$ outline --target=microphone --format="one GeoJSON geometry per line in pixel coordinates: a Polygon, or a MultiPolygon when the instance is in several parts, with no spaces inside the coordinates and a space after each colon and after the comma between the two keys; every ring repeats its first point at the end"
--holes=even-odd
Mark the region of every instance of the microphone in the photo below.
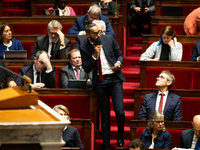
{"type": "Polygon", "coordinates": [[[14,72],[11,70],[1,65],[0,64],[0,68],[2,68],[2,69],[7,71],[11,73],[16,75],[24,80],[24,82],[23,89],[29,92],[30,93],[32,93],[32,89],[30,84],[31,84],[32,81],[28,76],[24,75],[23,76],[15,72],[14,72]],[[28,88],[27,86],[28,84],[28,88]]]}
{"type": "MultiPolygon", "coordinates": [[[[102,45],[101,40],[99,38],[96,43],[98,45],[102,45]]],[[[100,54],[98,54],[97,59],[98,59],[100,54]]]]}

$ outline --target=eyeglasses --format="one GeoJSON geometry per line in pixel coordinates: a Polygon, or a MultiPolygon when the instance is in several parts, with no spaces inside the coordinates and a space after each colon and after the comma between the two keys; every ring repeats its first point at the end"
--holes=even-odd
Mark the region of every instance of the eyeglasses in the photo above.
{"type": "Polygon", "coordinates": [[[164,121],[152,121],[158,124],[161,124],[159,123],[164,124],[164,121]]]}
{"type": "Polygon", "coordinates": [[[94,35],[92,36],[96,36],[102,33],[103,33],[102,30],[97,31],[99,32],[95,32],[91,33],[94,35]]]}
{"type": "Polygon", "coordinates": [[[155,78],[158,79],[163,79],[161,80],[167,79],[162,76],[158,76],[158,77],[155,78]]]}
{"type": "Polygon", "coordinates": [[[98,20],[99,18],[100,17],[96,18],[92,17],[88,14],[89,20],[98,20]]]}
{"type": "Polygon", "coordinates": [[[57,32],[51,32],[48,30],[49,33],[53,36],[53,35],[57,35],[57,32]]]}

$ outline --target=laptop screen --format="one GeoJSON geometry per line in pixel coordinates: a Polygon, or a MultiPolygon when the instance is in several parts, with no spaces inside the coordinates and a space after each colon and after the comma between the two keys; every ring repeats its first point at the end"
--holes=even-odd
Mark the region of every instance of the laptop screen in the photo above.
{"type": "Polygon", "coordinates": [[[87,85],[87,81],[85,80],[79,80],[69,79],[68,82],[68,88],[73,88],[86,89],[87,85]]]}
{"type": "Polygon", "coordinates": [[[25,50],[13,50],[9,51],[5,51],[5,59],[27,59],[27,51],[25,50]]]}

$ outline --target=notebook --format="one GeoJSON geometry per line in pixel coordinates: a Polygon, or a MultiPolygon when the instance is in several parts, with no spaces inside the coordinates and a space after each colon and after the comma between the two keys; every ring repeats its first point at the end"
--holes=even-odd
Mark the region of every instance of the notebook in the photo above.
{"type": "Polygon", "coordinates": [[[68,82],[68,88],[73,88],[86,89],[87,85],[87,81],[85,80],[79,80],[69,79],[68,82]]]}
{"type": "Polygon", "coordinates": [[[25,50],[13,50],[9,51],[5,51],[5,59],[27,59],[27,51],[25,50]]]}
{"type": "Polygon", "coordinates": [[[59,10],[57,9],[44,9],[43,11],[43,15],[50,16],[59,16],[59,10]]]}

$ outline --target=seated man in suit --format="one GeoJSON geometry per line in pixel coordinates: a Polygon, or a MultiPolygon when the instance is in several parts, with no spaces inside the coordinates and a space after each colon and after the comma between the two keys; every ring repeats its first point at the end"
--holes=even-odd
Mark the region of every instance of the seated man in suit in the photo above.
{"type": "Polygon", "coordinates": [[[62,88],[68,88],[68,80],[71,79],[78,80],[83,79],[87,80],[87,86],[89,89],[92,85],[92,72],[91,72],[87,74],[84,70],[82,66],[82,63],[80,51],[77,49],[73,49],[69,52],[68,56],[70,64],[65,66],[66,67],[61,68],[60,73],[60,81],[62,88]]]}
{"type": "Polygon", "coordinates": [[[42,50],[46,51],[49,55],[51,60],[52,59],[67,59],[68,53],[70,49],[71,45],[71,41],[67,39],[63,33],[62,32],[62,27],[61,23],[56,20],[53,20],[48,23],[47,30],[48,34],[44,36],[41,36],[37,37],[37,39],[33,47],[33,50],[30,59],[34,59],[34,58],[36,55],[37,51],[42,50]]]}
{"type": "Polygon", "coordinates": [[[200,138],[199,140],[200,136],[200,115],[195,115],[197,116],[194,116],[192,124],[193,125],[193,129],[183,130],[181,134],[179,148],[192,149],[199,149],[200,147],[200,138]]]}
{"type": "Polygon", "coordinates": [[[175,78],[173,74],[169,71],[168,70],[166,71],[162,71],[158,77],[157,76],[157,81],[155,85],[158,87],[158,92],[146,94],[142,104],[141,109],[139,113],[138,119],[145,120],[149,120],[150,118],[150,114],[156,110],[158,110],[164,114],[164,120],[181,121],[182,119],[182,109],[180,96],[177,95],[169,91],[169,89],[173,86],[175,82],[175,78]]]}
{"type": "MultiPolygon", "coordinates": [[[[110,0],[100,0],[91,4],[93,5],[94,4],[98,5],[101,9],[107,9],[107,14],[105,15],[115,15],[115,11],[116,3],[114,1],[110,0]]],[[[117,3],[117,13],[119,16],[120,8],[120,7],[117,3]]]]}
{"type": "MultiPolygon", "coordinates": [[[[98,27],[100,31],[101,29],[101,33],[99,34],[104,35],[105,35],[106,31],[106,25],[104,21],[102,20],[93,20],[92,24],[93,23],[96,24],[98,27]]],[[[76,35],[76,39],[75,43],[73,47],[75,49],[79,49],[80,44],[81,44],[87,39],[87,35],[78,35],[77,37],[76,35]]],[[[87,24],[91,22],[87,21],[84,23],[87,24]]]]}
{"type": "Polygon", "coordinates": [[[112,35],[113,35],[115,39],[116,37],[115,33],[114,31],[107,16],[101,15],[101,8],[97,5],[95,4],[91,6],[90,7],[87,14],[83,16],[79,17],[75,20],[74,25],[68,30],[67,34],[70,35],[84,35],[86,34],[85,29],[84,21],[85,22],[87,19],[90,23],[91,22],[94,20],[103,20],[106,24],[106,36],[107,34],[112,35]]]}
{"type": "MultiPolygon", "coordinates": [[[[49,56],[46,51],[39,51],[36,53],[36,57],[34,59],[34,63],[28,66],[21,67],[20,70],[19,74],[23,76],[24,75],[28,76],[32,81],[32,83],[31,85],[33,89],[42,88],[44,87],[49,88],[54,88],[55,86],[56,73],[56,69],[53,65],[52,67],[49,57],[49,56]]],[[[18,77],[16,81],[16,82],[18,86],[22,86],[22,78],[18,77]]]]}
{"type": "Polygon", "coordinates": [[[128,149],[129,150],[145,150],[144,145],[144,144],[141,140],[137,139],[132,140],[129,144],[128,149]]]}
{"type": "Polygon", "coordinates": [[[192,55],[190,59],[190,61],[200,61],[200,41],[197,41],[194,48],[192,55]]]}
{"type": "MultiPolygon", "coordinates": [[[[63,140],[65,141],[65,145],[62,147],[80,147],[80,150],[83,150],[83,146],[81,140],[80,135],[77,129],[77,128],[71,126],[67,126],[63,129],[62,136],[63,140]]],[[[54,110],[59,114],[65,118],[66,120],[70,120],[70,116],[69,111],[64,105],[57,105],[53,107],[53,111],[54,110]]]]}

